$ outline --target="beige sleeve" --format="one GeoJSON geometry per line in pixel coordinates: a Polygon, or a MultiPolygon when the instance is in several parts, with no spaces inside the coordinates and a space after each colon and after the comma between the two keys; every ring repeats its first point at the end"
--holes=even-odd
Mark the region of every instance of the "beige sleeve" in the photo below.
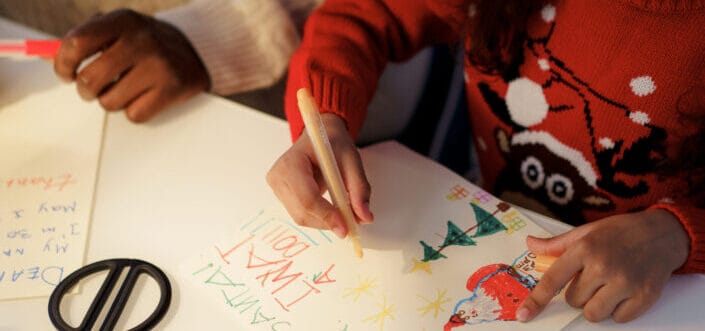
{"type": "Polygon", "coordinates": [[[299,37],[287,11],[275,0],[194,0],[185,5],[157,13],[155,17],[170,23],[179,28],[191,42],[207,69],[211,82],[211,91],[217,94],[226,95],[269,86],[277,81],[286,70],[290,55],[299,44],[299,37]]]}

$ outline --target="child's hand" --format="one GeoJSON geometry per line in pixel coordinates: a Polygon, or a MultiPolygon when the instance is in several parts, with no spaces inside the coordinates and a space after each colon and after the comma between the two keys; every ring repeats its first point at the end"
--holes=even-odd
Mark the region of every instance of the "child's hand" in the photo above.
{"type": "Polygon", "coordinates": [[[85,100],[98,99],[103,108],[111,111],[124,109],[128,118],[135,122],[143,122],[155,115],[159,111],[176,102],[182,101],[208,88],[209,78],[205,68],[186,37],[176,28],[166,23],[130,10],[117,10],[104,15],[97,16],[67,33],[54,62],[55,73],[67,82],[76,80],[78,92],[85,100]],[[99,57],[78,72],[79,64],[97,52],[102,52],[99,57]]]}
{"type": "MultiPolygon", "coordinates": [[[[277,160],[267,174],[267,181],[292,218],[299,225],[322,229],[331,229],[339,238],[344,238],[348,231],[341,213],[321,195],[326,191],[326,185],[317,162],[308,134],[304,131],[294,144],[277,160]]],[[[358,223],[371,223],[374,217],[369,210],[370,186],[366,178],[358,150],[348,133],[343,119],[333,113],[322,113],[321,117],[328,133],[330,142],[340,169],[342,177],[349,195],[352,208],[358,223]]]]}
{"type": "Polygon", "coordinates": [[[658,299],[663,288],[674,270],[680,267],[687,259],[689,247],[689,237],[673,214],[664,210],[656,209],[630,214],[622,214],[584,225],[562,235],[549,239],[527,238],[527,243],[532,252],[559,257],[544,274],[538,284],[517,311],[517,320],[527,321],[535,317],[568,282],[573,279],[565,294],[566,300],[571,306],[583,308],[583,315],[587,320],[595,322],[611,317],[617,322],[629,321],[641,315],[658,299]]]}

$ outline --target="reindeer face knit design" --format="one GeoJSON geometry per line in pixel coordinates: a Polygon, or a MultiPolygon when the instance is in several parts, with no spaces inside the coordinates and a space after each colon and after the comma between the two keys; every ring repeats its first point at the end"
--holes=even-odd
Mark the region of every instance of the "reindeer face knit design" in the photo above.
{"type": "Polygon", "coordinates": [[[689,14],[677,11],[647,11],[634,8],[632,4],[602,1],[556,1],[545,5],[530,21],[524,55],[517,68],[504,77],[481,75],[467,62],[466,81],[475,137],[479,152],[484,182],[488,188],[505,199],[528,206],[576,225],[611,214],[646,208],[661,200],[672,200],[679,195],[678,181],[659,181],[655,173],[656,165],[669,156],[669,149],[683,132],[676,113],[679,100],[698,84],[704,84],[702,51],[705,44],[702,20],[686,20],[689,14]]]}

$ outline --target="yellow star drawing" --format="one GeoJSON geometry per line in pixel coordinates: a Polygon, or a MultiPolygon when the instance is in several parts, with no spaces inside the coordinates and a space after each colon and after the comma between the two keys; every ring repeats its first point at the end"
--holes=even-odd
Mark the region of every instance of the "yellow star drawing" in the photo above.
{"type": "Polygon", "coordinates": [[[412,261],[414,265],[412,268],[411,272],[414,272],[420,270],[426,271],[428,274],[432,274],[431,266],[429,261],[420,261],[414,258],[412,261]]]}
{"type": "Polygon", "coordinates": [[[394,316],[392,315],[395,309],[394,305],[387,305],[386,298],[383,294],[383,301],[377,305],[381,308],[380,312],[367,318],[363,322],[371,321],[375,324],[380,324],[380,331],[384,331],[384,324],[387,319],[394,320],[394,316]]]}
{"type": "Polygon", "coordinates": [[[421,316],[425,316],[429,312],[432,310],[435,312],[433,314],[434,318],[438,318],[438,313],[446,310],[441,306],[445,303],[449,302],[450,298],[445,297],[447,290],[436,289],[437,293],[436,292],[436,297],[434,300],[430,300],[420,295],[416,295],[428,303],[427,304],[416,309],[421,312],[421,316]]]}
{"type": "Polygon", "coordinates": [[[351,287],[345,288],[345,293],[342,298],[345,298],[350,296],[354,296],[354,302],[356,302],[362,294],[366,294],[372,296],[372,289],[376,288],[375,280],[367,276],[363,281],[359,276],[359,282],[357,287],[351,287]]]}

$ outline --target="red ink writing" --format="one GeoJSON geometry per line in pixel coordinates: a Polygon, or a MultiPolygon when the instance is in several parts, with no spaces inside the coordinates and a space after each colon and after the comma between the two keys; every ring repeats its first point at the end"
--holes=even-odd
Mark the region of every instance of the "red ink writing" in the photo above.
{"type": "Polygon", "coordinates": [[[329,274],[335,265],[331,264],[328,268],[323,274],[319,275],[314,279],[314,283],[317,284],[322,284],[335,282],[336,280],[331,278],[329,274]]]}
{"type": "Polygon", "coordinates": [[[215,248],[222,260],[228,264],[230,264],[230,262],[225,258],[229,255],[239,248],[239,247],[253,238],[254,238],[254,235],[250,235],[250,236],[234,246],[226,252],[222,253],[220,249],[216,246],[215,247],[215,248]]]}
{"type": "Polygon", "coordinates": [[[7,189],[23,187],[34,187],[46,190],[62,191],[69,185],[75,184],[77,180],[73,178],[71,174],[63,174],[65,175],[53,176],[34,176],[11,178],[3,180],[7,189]]]}

